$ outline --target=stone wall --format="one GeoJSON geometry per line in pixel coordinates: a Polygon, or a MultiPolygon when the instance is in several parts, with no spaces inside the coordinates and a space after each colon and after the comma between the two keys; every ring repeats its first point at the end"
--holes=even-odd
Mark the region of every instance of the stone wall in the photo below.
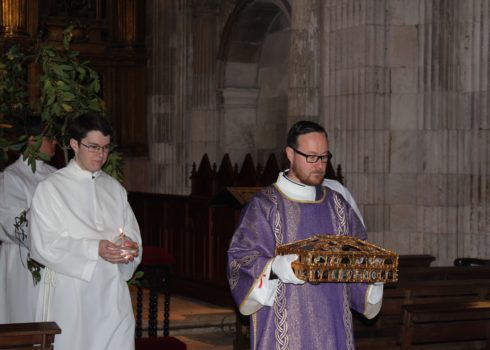
{"type": "Polygon", "coordinates": [[[365,217],[371,239],[402,254],[425,253],[436,256],[438,265],[449,265],[457,256],[490,257],[489,161],[488,86],[489,3],[485,1],[422,1],[329,1],[323,5],[323,30],[322,41],[329,53],[322,55],[322,63],[325,67],[323,97],[325,126],[332,132],[332,150],[335,162],[342,163],[347,185],[357,198],[365,217]]]}
{"type": "Polygon", "coordinates": [[[488,111],[489,39],[489,2],[485,0],[343,0],[199,1],[148,1],[151,31],[147,34],[153,50],[149,63],[148,115],[151,173],[148,192],[188,193],[191,187],[188,179],[191,165],[207,153],[211,162],[218,162],[226,152],[239,162],[247,152],[260,161],[273,151],[279,158],[287,128],[299,118],[320,121],[329,132],[334,164],[342,164],[346,184],[354,195],[363,211],[371,240],[403,254],[431,254],[437,257],[437,265],[450,265],[455,257],[468,256],[490,258],[489,121],[488,111]]]}

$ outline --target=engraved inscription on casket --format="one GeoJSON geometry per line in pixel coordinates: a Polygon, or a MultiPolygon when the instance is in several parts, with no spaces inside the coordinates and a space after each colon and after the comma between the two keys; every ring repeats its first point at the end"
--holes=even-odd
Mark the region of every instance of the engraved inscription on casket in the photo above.
{"type": "Polygon", "coordinates": [[[367,283],[382,282],[389,283],[398,281],[398,254],[357,238],[349,236],[325,235],[316,235],[309,238],[276,247],[276,254],[280,255],[291,254],[297,254],[300,258],[292,263],[292,267],[297,277],[313,284],[324,282],[363,282],[367,283]]]}

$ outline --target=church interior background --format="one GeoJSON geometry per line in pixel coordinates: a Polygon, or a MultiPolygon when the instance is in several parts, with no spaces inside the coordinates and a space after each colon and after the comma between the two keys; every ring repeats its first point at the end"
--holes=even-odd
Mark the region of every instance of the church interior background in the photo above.
{"type": "Polygon", "coordinates": [[[73,44],[102,76],[103,95],[125,156],[125,186],[129,191],[183,196],[190,193],[192,168],[206,153],[211,163],[219,164],[225,154],[238,165],[249,153],[255,163],[264,165],[271,152],[284,164],[283,148],[288,127],[297,120],[308,119],[321,123],[328,130],[333,163],[342,165],[344,183],[356,199],[365,220],[370,241],[402,254],[429,254],[436,257],[435,265],[451,265],[456,257],[490,258],[490,170],[489,95],[490,2],[486,0],[191,0],[98,0],[70,1],[2,0],[0,48],[4,49],[11,40],[29,43],[41,25],[51,30],[53,43],[60,38],[56,36],[69,22],[79,25],[79,34],[73,44]]]}

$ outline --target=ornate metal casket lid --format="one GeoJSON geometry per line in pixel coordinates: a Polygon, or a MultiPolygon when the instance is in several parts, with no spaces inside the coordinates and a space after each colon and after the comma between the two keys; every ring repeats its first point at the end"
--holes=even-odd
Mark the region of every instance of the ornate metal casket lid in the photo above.
{"type": "Polygon", "coordinates": [[[327,235],[316,235],[309,238],[276,247],[276,254],[280,255],[291,254],[297,254],[300,258],[292,263],[293,270],[299,279],[315,284],[322,282],[362,282],[366,283],[383,282],[387,283],[398,282],[398,254],[357,238],[349,236],[327,235]]]}

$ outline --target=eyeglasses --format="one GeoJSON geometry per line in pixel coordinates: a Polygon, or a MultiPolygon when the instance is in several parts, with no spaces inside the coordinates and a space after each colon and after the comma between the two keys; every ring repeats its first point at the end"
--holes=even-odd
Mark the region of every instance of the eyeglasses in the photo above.
{"type": "Polygon", "coordinates": [[[81,142],[80,143],[80,144],[87,148],[88,152],[93,153],[99,153],[101,150],[103,153],[107,153],[111,151],[111,146],[110,144],[103,146],[98,145],[94,144],[87,145],[81,142]]]}
{"type": "Polygon", "coordinates": [[[332,157],[332,153],[331,153],[328,151],[326,155],[320,155],[322,156],[316,155],[306,154],[302,152],[291,146],[288,147],[290,147],[297,153],[305,157],[307,163],[316,163],[320,160],[323,163],[327,163],[332,157]]]}

